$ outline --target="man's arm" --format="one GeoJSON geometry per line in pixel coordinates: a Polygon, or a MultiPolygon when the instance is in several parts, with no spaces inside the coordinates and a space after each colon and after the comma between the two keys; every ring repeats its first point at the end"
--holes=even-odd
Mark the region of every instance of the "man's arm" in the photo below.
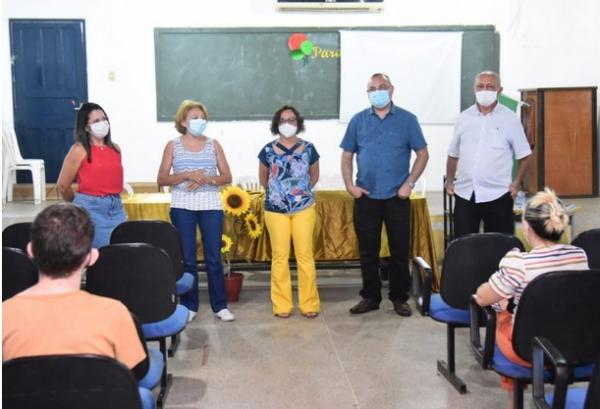
{"type": "Polygon", "coordinates": [[[517,170],[514,181],[511,184],[509,188],[512,198],[514,199],[519,191],[526,172],[529,167],[531,160],[531,155],[521,158],[518,162],[517,170]]]}
{"type": "Polygon", "coordinates": [[[370,193],[360,187],[355,186],[352,180],[353,172],[353,163],[354,153],[345,151],[343,151],[341,159],[341,167],[342,175],[346,189],[354,198],[359,198],[364,194],[368,195],[370,193]]]}
{"type": "Polygon", "coordinates": [[[454,182],[456,174],[458,159],[450,156],[447,157],[446,174],[446,183],[445,187],[448,195],[453,196],[454,194],[454,182]]]}
{"type": "Polygon", "coordinates": [[[409,198],[412,188],[410,185],[415,183],[421,175],[425,168],[429,158],[428,149],[425,147],[416,151],[416,158],[414,162],[410,173],[408,177],[398,191],[398,196],[402,198],[409,198]]]}

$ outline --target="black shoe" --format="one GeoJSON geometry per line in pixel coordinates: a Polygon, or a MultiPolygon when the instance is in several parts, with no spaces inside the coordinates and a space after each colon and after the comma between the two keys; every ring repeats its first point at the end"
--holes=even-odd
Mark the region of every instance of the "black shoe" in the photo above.
{"type": "Polygon", "coordinates": [[[394,300],[393,303],[393,307],[396,313],[401,316],[406,317],[412,316],[412,312],[411,308],[407,302],[405,301],[398,300],[394,300]]]}
{"type": "Polygon", "coordinates": [[[372,300],[364,298],[358,303],[349,310],[351,314],[362,314],[370,311],[379,309],[379,302],[372,300]]]}

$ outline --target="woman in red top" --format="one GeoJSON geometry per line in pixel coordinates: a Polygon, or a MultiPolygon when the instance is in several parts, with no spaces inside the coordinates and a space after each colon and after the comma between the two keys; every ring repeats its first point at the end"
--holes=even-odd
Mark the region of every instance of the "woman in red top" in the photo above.
{"type": "Polygon", "coordinates": [[[123,169],[121,159],[121,153],[119,147],[111,141],[110,125],[106,112],[96,103],[84,103],[79,109],[76,120],[74,137],[75,142],[66,156],[64,160],[57,184],[58,190],[64,200],[75,203],[87,211],[95,225],[95,234],[92,247],[97,248],[109,244],[111,232],[116,226],[127,219],[121,201],[120,196],[123,186],[123,169]],[[77,193],[73,192],[71,185],[74,181],[78,183],[77,193]]]}

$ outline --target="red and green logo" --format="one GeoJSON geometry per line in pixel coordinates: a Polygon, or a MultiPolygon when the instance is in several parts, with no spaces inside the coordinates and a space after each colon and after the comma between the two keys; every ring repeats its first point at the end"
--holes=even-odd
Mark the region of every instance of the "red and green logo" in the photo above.
{"type": "Polygon", "coordinates": [[[313,52],[313,42],[309,39],[307,35],[303,33],[292,33],[288,40],[288,46],[292,59],[296,60],[300,60],[307,59],[313,52]]]}

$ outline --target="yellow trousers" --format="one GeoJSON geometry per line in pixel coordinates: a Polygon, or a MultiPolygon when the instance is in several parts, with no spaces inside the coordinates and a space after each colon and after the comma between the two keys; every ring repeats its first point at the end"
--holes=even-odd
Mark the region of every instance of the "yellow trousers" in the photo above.
{"type": "Polygon", "coordinates": [[[304,314],[311,312],[320,312],[320,301],[316,283],[316,271],[313,250],[313,233],[316,221],[316,215],[315,204],[297,213],[288,214],[265,211],[264,218],[269,234],[272,251],[271,274],[271,297],[274,314],[290,313],[293,309],[291,276],[289,266],[289,261],[291,241],[293,242],[295,257],[297,262],[298,278],[298,301],[300,312],[304,314]]]}

